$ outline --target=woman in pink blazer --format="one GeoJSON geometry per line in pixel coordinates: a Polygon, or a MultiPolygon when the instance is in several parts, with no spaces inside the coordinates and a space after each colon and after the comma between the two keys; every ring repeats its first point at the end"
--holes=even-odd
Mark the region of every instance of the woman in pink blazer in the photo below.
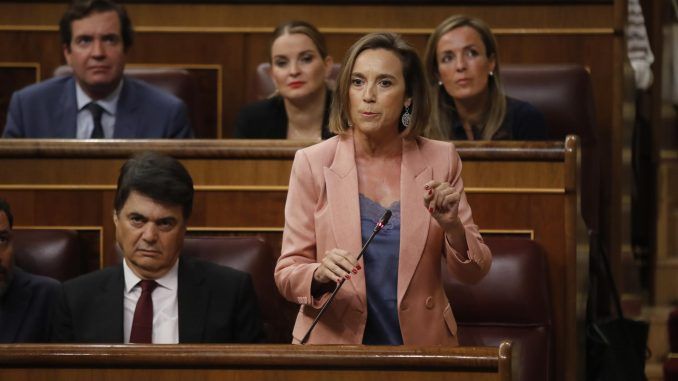
{"type": "Polygon", "coordinates": [[[419,136],[427,125],[430,108],[421,62],[414,49],[394,33],[375,33],[363,37],[352,46],[344,59],[330,116],[330,128],[337,136],[297,152],[294,160],[285,210],[285,224],[281,254],[275,270],[275,281],[283,297],[301,305],[293,333],[294,342],[300,342],[324,303],[342,278],[347,280],[308,338],[308,343],[327,344],[382,344],[457,345],[457,325],[441,281],[441,255],[451,272],[465,282],[475,283],[489,271],[492,255],[483,241],[474,222],[463,188],[460,159],[452,143],[429,140],[419,136]],[[355,258],[385,209],[393,211],[391,220],[376,237],[360,261],[355,258]]]}

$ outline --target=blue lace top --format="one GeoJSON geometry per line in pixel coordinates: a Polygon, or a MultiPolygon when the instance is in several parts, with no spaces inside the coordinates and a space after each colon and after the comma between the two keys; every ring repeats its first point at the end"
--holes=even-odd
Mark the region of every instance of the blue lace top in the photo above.
{"type": "MultiPolygon", "coordinates": [[[[400,202],[396,201],[388,208],[392,211],[392,216],[387,224],[373,240],[363,256],[366,285],[368,314],[363,340],[363,344],[374,345],[399,345],[403,344],[400,328],[397,307],[397,286],[400,238],[400,202]]],[[[369,238],[377,222],[386,210],[378,203],[361,194],[359,196],[362,238],[363,245],[369,238]]]]}

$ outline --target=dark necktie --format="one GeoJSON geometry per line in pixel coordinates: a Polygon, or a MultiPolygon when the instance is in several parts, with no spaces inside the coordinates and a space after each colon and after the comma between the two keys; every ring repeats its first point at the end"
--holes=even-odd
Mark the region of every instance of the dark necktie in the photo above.
{"type": "Polygon", "coordinates": [[[158,285],[155,280],[143,280],[138,283],[141,286],[142,292],[137,302],[134,314],[130,338],[130,343],[152,343],[153,313],[153,309],[152,292],[158,285]]]}
{"type": "Polygon", "coordinates": [[[92,139],[100,139],[104,138],[104,134],[103,129],[101,122],[102,115],[104,110],[101,106],[93,102],[91,102],[86,106],[92,115],[94,126],[92,133],[90,137],[92,139]]]}

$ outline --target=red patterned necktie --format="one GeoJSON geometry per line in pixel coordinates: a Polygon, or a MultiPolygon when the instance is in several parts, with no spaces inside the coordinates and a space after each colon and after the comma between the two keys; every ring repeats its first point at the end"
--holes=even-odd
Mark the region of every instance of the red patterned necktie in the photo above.
{"type": "Polygon", "coordinates": [[[152,292],[158,285],[155,280],[141,280],[139,284],[142,290],[141,295],[137,302],[134,314],[130,338],[130,343],[152,343],[153,315],[153,309],[152,292]]]}

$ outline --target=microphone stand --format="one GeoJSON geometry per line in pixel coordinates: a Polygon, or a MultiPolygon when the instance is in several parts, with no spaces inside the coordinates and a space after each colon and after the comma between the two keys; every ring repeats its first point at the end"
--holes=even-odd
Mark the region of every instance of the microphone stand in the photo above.
{"type": "MultiPolygon", "coordinates": [[[[339,290],[347,279],[342,277],[340,282],[336,286],[329,298],[322,307],[306,333],[300,342],[303,346],[308,340],[312,331],[327,308],[331,304],[339,290]]],[[[393,212],[387,209],[382,216],[379,221],[376,225],[370,237],[365,243],[356,259],[356,260],[360,260],[364,253],[367,248],[373,239],[377,234],[388,222],[393,212]]]]}

